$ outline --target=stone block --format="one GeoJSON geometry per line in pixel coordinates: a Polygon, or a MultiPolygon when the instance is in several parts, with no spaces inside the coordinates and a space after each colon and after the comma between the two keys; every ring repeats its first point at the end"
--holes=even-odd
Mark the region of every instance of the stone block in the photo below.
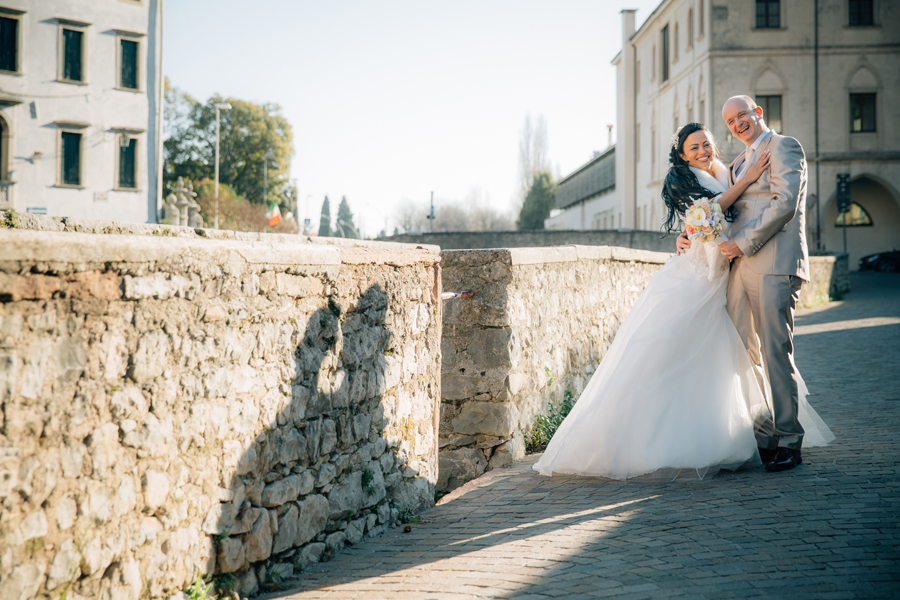
{"type": "Polygon", "coordinates": [[[247,597],[256,595],[259,591],[259,582],[256,574],[253,569],[250,569],[238,577],[236,583],[236,588],[241,597],[247,597]]]}
{"type": "Polygon", "coordinates": [[[111,423],[107,423],[94,430],[88,440],[88,447],[93,469],[93,476],[104,481],[111,473],[119,457],[119,427],[111,423]]]}
{"type": "Polygon", "coordinates": [[[163,331],[147,331],[138,341],[136,353],[131,357],[131,363],[128,373],[129,377],[138,384],[149,383],[161,375],[166,366],[169,352],[169,338],[163,331]]]}
{"type": "Polygon", "coordinates": [[[266,507],[276,507],[296,500],[300,494],[302,479],[300,475],[292,475],[283,479],[271,483],[265,486],[262,495],[262,505],[266,507]]]}
{"type": "Polygon", "coordinates": [[[306,543],[323,531],[327,523],[329,516],[329,501],[325,496],[319,495],[314,495],[306,498],[299,504],[300,508],[298,522],[297,535],[294,542],[294,546],[300,546],[306,543]]]}
{"type": "Polygon", "coordinates": [[[152,514],[163,505],[168,497],[170,485],[168,476],[164,473],[152,470],[147,470],[142,477],[142,487],[144,498],[144,511],[152,514]]]}
{"type": "Polygon", "coordinates": [[[508,466],[514,462],[524,458],[525,452],[524,444],[518,438],[514,438],[495,448],[490,460],[490,466],[493,468],[508,466]]]}
{"type": "Polygon", "coordinates": [[[333,553],[339,552],[344,546],[347,540],[346,534],[342,531],[338,531],[328,535],[325,540],[325,547],[333,553]]]}
{"type": "Polygon", "coordinates": [[[326,547],[324,543],[311,543],[302,548],[295,560],[295,564],[304,569],[319,562],[326,547]]]}
{"type": "Polygon", "coordinates": [[[10,575],[0,583],[0,596],[6,600],[32,600],[36,595],[43,581],[45,566],[39,563],[27,563],[29,564],[19,565],[13,568],[10,575]]]}
{"type": "Polygon", "coordinates": [[[457,450],[441,452],[439,458],[438,479],[435,488],[440,492],[448,492],[479,476],[484,473],[487,465],[481,452],[473,448],[462,448],[457,450]]]}
{"type": "Polygon", "coordinates": [[[278,518],[278,530],[274,538],[272,552],[277,554],[293,547],[298,531],[299,510],[296,505],[291,505],[287,512],[282,515],[278,518]]]}
{"type": "Polygon", "coordinates": [[[452,420],[452,426],[457,433],[471,435],[480,434],[504,437],[510,437],[517,429],[519,417],[519,412],[515,405],[508,403],[493,403],[471,402],[464,405],[458,416],[452,420]]]}
{"type": "Polygon", "coordinates": [[[261,510],[249,533],[245,535],[244,542],[245,560],[250,563],[267,559],[272,553],[273,536],[272,529],[269,519],[269,511],[261,510]]]}
{"type": "Polygon", "coordinates": [[[245,561],[245,554],[243,545],[240,539],[233,537],[227,537],[219,541],[217,559],[218,569],[222,574],[236,571],[244,565],[245,561]]]}

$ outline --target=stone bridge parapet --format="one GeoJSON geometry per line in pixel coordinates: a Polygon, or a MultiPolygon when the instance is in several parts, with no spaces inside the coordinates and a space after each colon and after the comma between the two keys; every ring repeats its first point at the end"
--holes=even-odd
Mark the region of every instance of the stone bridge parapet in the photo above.
{"type": "Polygon", "coordinates": [[[26,599],[41,595],[128,600],[165,597],[187,587],[196,573],[231,575],[243,596],[280,580],[397,521],[400,511],[415,511],[433,503],[437,468],[437,424],[439,404],[440,259],[434,252],[401,247],[361,248],[284,242],[281,238],[207,239],[190,229],[146,226],[145,235],[112,235],[0,229],[0,555],[0,598],[26,599]]]}

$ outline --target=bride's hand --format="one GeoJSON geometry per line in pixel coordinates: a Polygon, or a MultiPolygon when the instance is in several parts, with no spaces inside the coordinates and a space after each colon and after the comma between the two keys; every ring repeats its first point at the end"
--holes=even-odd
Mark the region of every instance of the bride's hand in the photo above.
{"type": "Polygon", "coordinates": [[[770,150],[765,150],[759,157],[757,161],[749,168],[747,175],[750,181],[756,181],[766,170],[769,166],[770,154],[770,150]]]}

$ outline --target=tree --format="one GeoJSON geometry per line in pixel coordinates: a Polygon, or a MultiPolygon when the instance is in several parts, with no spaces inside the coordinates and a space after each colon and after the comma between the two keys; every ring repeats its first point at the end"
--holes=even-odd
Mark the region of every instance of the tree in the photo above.
{"type": "Polygon", "coordinates": [[[323,202],[320,217],[318,235],[324,237],[329,237],[332,235],[331,226],[331,220],[330,203],[326,194],[323,202]]]}
{"type": "Polygon", "coordinates": [[[297,198],[288,181],[290,160],[293,153],[291,126],[281,114],[278,104],[259,105],[232,98],[226,99],[216,95],[203,104],[165,81],[165,96],[164,184],[168,189],[181,176],[196,181],[214,178],[215,164],[216,114],[215,104],[228,101],[233,109],[221,111],[220,154],[220,182],[232,187],[237,195],[248,199],[253,203],[264,205],[277,201],[283,212],[293,212],[297,198]],[[270,149],[274,157],[268,160],[268,193],[264,199],[264,163],[266,154],[270,149]]]}
{"type": "Polygon", "coordinates": [[[341,203],[339,205],[337,219],[337,229],[336,234],[340,237],[358,239],[359,237],[357,229],[354,223],[354,218],[347,201],[346,197],[342,197],[341,203]]]}
{"type": "Polygon", "coordinates": [[[544,220],[548,218],[556,203],[555,186],[552,175],[546,170],[535,174],[529,190],[525,198],[516,225],[519,230],[544,229],[544,220]]]}
{"type": "Polygon", "coordinates": [[[525,121],[520,133],[519,152],[519,167],[521,187],[521,197],[524,199],[533,183],[535,177],[538,173],[550,171],[550,166],[547,147],[547,132],[546,121],[543,115],[538,115],[533,126],[530,114],[526,114],[525,121]]]}
{"type": "MultiPolygon", "coordinates": [[[[265,216],[266,206],[252,203],[241,197],[227,184],[220,184],[218,208],[220,228],[227,230],[257,232],[270,231],[276,233],[295,234],[299,232],[299,226],[293,218],[285,218],[273,228],[267,228],[268,221],[265,216]]],[[[194,188],[198,195],[196,200],[200,206],[202,216],[207,227],[213,223],[216,207],[216,201],[213,180],[201,180],[195,184],[194,188]]]]}

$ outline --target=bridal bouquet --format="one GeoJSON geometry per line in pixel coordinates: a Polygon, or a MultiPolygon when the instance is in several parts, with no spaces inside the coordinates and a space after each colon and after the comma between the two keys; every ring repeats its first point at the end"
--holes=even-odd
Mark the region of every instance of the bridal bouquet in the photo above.
{"type": "Polygon", "coordinates": [[[700,242],[720,242],[727,241],[723,233],[727,225],[723,212],[719,204],[706,198],[699,198],[686,210],[683,218],[688,239],[700,242]]]}

